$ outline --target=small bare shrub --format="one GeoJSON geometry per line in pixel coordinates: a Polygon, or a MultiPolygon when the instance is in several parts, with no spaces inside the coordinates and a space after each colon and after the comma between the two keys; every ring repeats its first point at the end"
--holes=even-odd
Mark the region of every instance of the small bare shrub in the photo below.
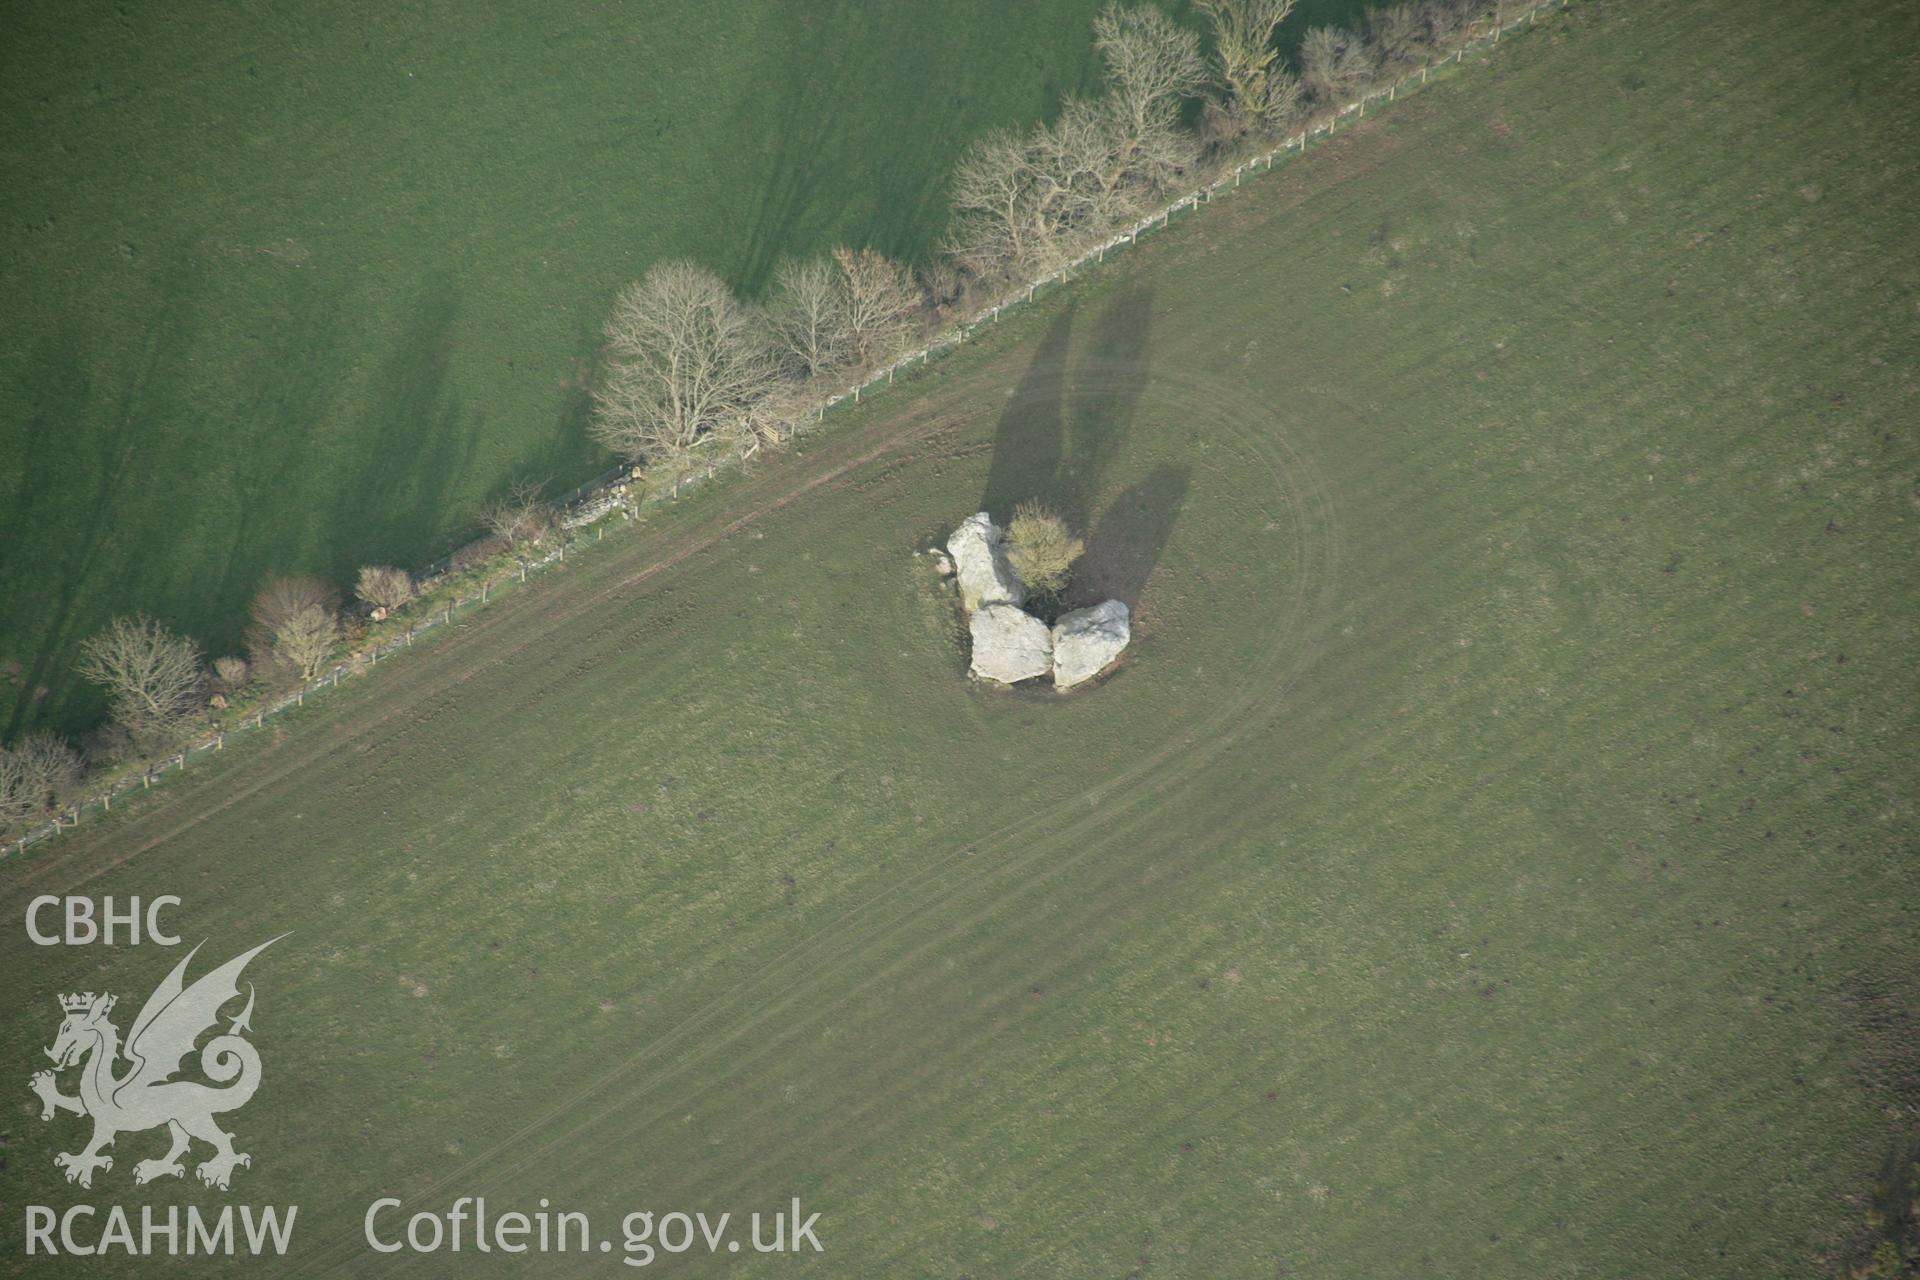
{"type": "Polygon", "coordinates": [[[330,614],[337,612],[339,602],[337,592],[328,584],[312,576],[290,575],[269,580],[256,594],[250,606],[250,621],[246,636],[247,647],[256,666],[273,662],[277,659],[275,638],[287,621],[309,607],[317,607],[330,614]]]}
{"type": "Polygon", "coordinates": [[[403,569],[389,566],[369,565],[360,570],[355,588],[356,597],[371,608],[389,613],[402,607],[412,600],[418,592],[412,575],[403,569]]]}
{"type": "Polygon", "coordinates": [[[44,820],[62,807],[82,776],[80,757],[66,743],[48,734],[34,734],[12,747],[0,747],[0,828],[16,828],[44,820]]]}
{"type": "Polygon", "coordinates": [[[558,515],[539,499],[540,485],[521,482],[482,509],[481,519],[498,543],[519,556],[528,550],[540,548],[559,534],[560,526],[558,515]]]}

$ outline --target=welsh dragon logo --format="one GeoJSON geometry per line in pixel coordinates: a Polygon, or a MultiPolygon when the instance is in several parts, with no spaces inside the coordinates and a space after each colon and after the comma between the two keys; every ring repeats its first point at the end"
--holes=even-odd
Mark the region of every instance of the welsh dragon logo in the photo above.
{"type": "Polygon", "coordinates": [[[69,1182],[90,1188],[95,1170],[111,1171],[112,1158],[102,1153],[120,1133],[167,1126],[172,1147],[161,1158],[138,1161],[133,1170],[136,1184],[185,1173],[182,1161],[195,1138],[214,1147],[214,1154],[199,1164],[195,1173],[203,1183],[226,1191],[235,1167],[252,1165],[250,1155],[234,1150],[233,1139],[213,1118],[244,1106],[256,1092],[262,1075],[259,1054],[243,1035],[250,1027],[255,998],[249,982],[246,1005],[225,1032],[209,1039],[199,1053],[200,1070],[214,1085],[173,1078],[203,1032],[217,1028],[222,1007],[239,996],[238,979],[246,964],[278,938],[251,949],[185,986],[184,975],[198,947],[180,962],[147,1000],[131,1026],[123,1051],[118,1030],[109,1018],[117,999],[110,994],[73,994],[60,997],[64,1018],[53,1046],[45,1051],[56,1066],[35,1074],[29,1083],[42,1102],[43,1122],[62,1111],[91,1116],[94,1135],[82,1151],[54,1156],[69,1182]],[[59,1093],[56,1072],[81,1064],[77,1096],[59,1093]],[[114,1070],[123,1053],[130,1066],[120,1075],[114,1070]]]}

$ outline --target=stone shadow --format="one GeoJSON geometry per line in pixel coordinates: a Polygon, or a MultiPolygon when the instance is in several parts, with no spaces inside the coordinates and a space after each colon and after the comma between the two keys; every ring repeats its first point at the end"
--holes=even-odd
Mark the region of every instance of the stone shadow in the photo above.
{"type": "Polygon", "coordinates": [[[1185,465],[1164,464],[1118,495],[1094,521],[1103,475],[1136,425],[1149,378],[1152,331],[1152,290],[1137,286],[1123,292],[1076,329],[1080,314],[1071,303],[1051,322],[998,423],[989,470],[979,506],[1004,525],[1018,504],[1031,499],[1052,505],[1087,541],[1087,550],[1062,603],[1071,608],[1118,598],[1134,609],[1180,517],[1192,475],[1185,465]]]}
{"type": "Polygon", "coordinates": [[[1065,448],[1066,369],[1076,308],[1069,303],[1049,325],[1024,374],[1015,387],[996,428],[987,479],[977,509],[989,512],[996,523],[1005,524],[1018,504],[1033,499],[1057,505],[1065,448]]]}
{"type": "Polygon", "coordinates": [[[1164,463],[1115,498],[1087,539],[1087,549],[1066,592],[1068,608],[1076,608],[1116,598],[1136,611],[1145,586],[1169,540],[1186,500],[1191,474],[1189,466],[1164,463]]]}
{"type": "Polygon", "coordinates": [[[1064,408],[1067,447],[1065,465],[1057,479],[1054,505],[1073,528],[1087,529],[1103,473],[1132,429],[1149,378],[1153,293],[1149,287],[1134,285],[1102,308],[1074,349],[1070,382],[1064,408]]]}

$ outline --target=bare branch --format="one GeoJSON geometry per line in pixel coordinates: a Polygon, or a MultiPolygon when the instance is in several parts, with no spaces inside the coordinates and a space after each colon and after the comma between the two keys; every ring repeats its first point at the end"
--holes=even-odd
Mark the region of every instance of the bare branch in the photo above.
{"type": "Polygon", "coordinates": [[[559,532],[558,515],[540,499],[540,484],[524,481],[515,484],[503,495],[491,501],[482,509],[481,520],[498,542],[516,555],[543,546],[559,532]]]}
{"type": "Polygon", "coordinates": [[[12,747],[0,747],[0,827],[14,828],[44,819],[58,810],[81,778],[80,757],[65,743],[49,734],[34,734],[12,747]]]}
{"type": "Polygon", "coordinates": [[[792,364],[792,372],[802,378],[810,378],[841,368],[853,359],[850,323],[841,277],[831,261],[816,258],[804,261],[784,260],[776,269],[772,292],[767,309],[769,329],[792,364]]]}
{"type": "Polygon", "coordinates": [[[751,312],[740,305],[717,275],[689,262],[665,262],[650,268],[643,280],[624,288],[604,329],[613,361],[608,378],[596,394],[595,438],[633,461],[650,464],[687,452],[767,390],[779,373],[779,362],[751,312]]]}
{"type": "Polygon", "coordinates": [[[369,565],[361,568],[355,588],[355,597],[383,616],[402,607],[414,598],[417,588],[413,578],[406,570],[390,566],[369,565]]]}
{"type": "Polygon", "coordinates": [[[84,677],[106,688],[115,720],[137,740],[169,738],[195,709],[201,677],[199,648],[190,640],[176,635],[143,614],[114,620],[107,629],[83,642],[78,669],[84,677]]]}
{"type": "Polygon", "coordinates": [[[332,611],[316,604],[308,604],[281,621],[274,635],[274,653],[296,670],[303,680],[311,681],[328,659],[339,636],[338,618],[332,611]]]}
{"type": "Polygon", "coordinates": [[[913,315],[924,297],[908,269],[870,248],[855,250],[836,248],[831,254],[842,275],[842,292],[847,338],[857,362],[866,367],[877,365],[898,352],[911,328],[913,315]]]}

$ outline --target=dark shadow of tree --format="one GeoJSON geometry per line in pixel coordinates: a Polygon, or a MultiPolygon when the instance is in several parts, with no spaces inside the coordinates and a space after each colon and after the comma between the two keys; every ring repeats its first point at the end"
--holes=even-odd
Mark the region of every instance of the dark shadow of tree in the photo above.
{"type": "Polygon", "coordinates": [[[996,522],[1004,524],[1017,504],[1033,499],[1056,504],[1064,456],[1066,369],[1076,309],[1070,304],[1051,322],[1001,416],[995,432],[992,456],[978,509],[988,511],[996,522]]]}
{"type": "Polygon", "coordinates": [[[366,412],[370,420],[353,464],[344,474],[329,516],[329,535],[324,544],[332,550],[334,572],[350,577],[360,564],[394,561],[446,537],[435,525],[446,517],[448,498],[469,469],[485,424],[484,412],[454,398],[449,386],[460,306],[458,292],[449,275],[439,272],[423,281],[418,300],[394,348],[372,382],[366,412]]]}
{"type": "Polygon", "coordinates": [[[1169,540],[1185,502],[1190,482],[1190,468],[1181,464],[1161,464],[1140,482],[1123,491],[1109,506],[1087,540],[1087,548],[1066,594],[1068,607],[1080,607],[1116,598],[1137,611],[1142,593],[1169,540]]]}
{"type": "Polygon", "coordinates": [[[1055,506],[1072,527],[1086,529],[1103,473],[1131,431],[1149,376],[1152,327],[1152,289],[1136,284],[1102,308],[1074,352],[1072,378],[1066,402],[1067,465],[1058,478],[1055,506]]]}
{"type": "Polygon", "coordinates": [[[137,459],[139,447],[178,407],[178,379],[194,340],[202,276],[184,252],[167,256],[156,291],[163,301],[146,333],[144,351],[117,391],[100,388],[89,368],[93,354],[86,332],[76,319],[61,323],[40,343],[22,375],[16,399],[33,407],[23,421],[12,425],[21,435],[16,490],[0,542],[0,596],[13,622],[32,636],[32,650],[20,662],[14,699],[0,732],[7,741],[38,727],[78,736],[97,724],[106,710],[101,692],[70,675],[80,641],[102,625],[112,613],[161,608],[163,591],[142,574],[150,544],[123,526],[126,505],[148,495],[173,493],[178,479],[164,470],[167,459],[137,459]]]}
{"type": "Polygon", "coordinates": [[[1185,465],[1164,464],[1118,495],[1093,524],[1092,517],[1105,472],[1135,427],[1150,371],[1152,291],[1136,286],[1115,297],[1075,334],[1076,310],[1070,304],[1051,322],[999,421],[980,507],[1004,524],[1019,503],[1031,499],[1049,504],[1086,537],[1087,547],[1063,602],[1070,608],[1117,598],[1135,609],[1185,504],[1191,472],[1185,465]]]}

